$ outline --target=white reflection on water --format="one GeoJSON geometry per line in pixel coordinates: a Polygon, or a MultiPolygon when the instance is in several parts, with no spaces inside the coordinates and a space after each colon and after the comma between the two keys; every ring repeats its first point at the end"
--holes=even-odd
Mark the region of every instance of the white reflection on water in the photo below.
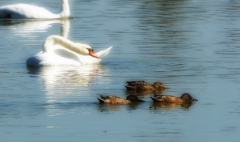
{"type": "Polygon", "coordinates": [[[94,79],[96,75],[101,74],[107,74],[107,71],[100,65],[85,65],[80,67],[70,66],[59,66],[39,67],[28,67],[29,73],[35,74],[39,74],[40,75],[39,77],[43,79],[46,88],[47,90],[49,86],[47,86],[51,84],[58,85],[66,85],[67,83],[71,83],[78,84],[78,86],[89,86],[92,82],[90,81],[94,79]]]}
{"type": "Polygon", "coordinates": [[[89,86],[93,85],[97,80],[101,79],[102,82],[104,78],[105,80],[109,80],[108,79],[103,77],[108,75],[108,70],[104,69],[105,68],[101,65],[85,65],[80,67],[70,66],[63,66],[41,67],[29,67],[27,68],[30,74],[34,74],[37,75],[40,81],[43,82],[43,89],[46,90],[45,94],[47,98],[51,99],[47,101],[56,101],[60,98],[63,98],[70,95],[75,95],[77,94],[73,93],[74,89],[78,89],[78,95],[83,96],[88,93],[80,93],[83,92],[89,91],[89,86]],[[58,95],[62,93],[65,95],[58,95]],[[64,90],[67,88],[68,91],[64,90]]]}
{"type": "Polygon", "coordinates": [[[69,19],[59,20],[10,20],[6,19],[8,20],[0,20],[0,26],[2,26],[5,28],[9,29],[14,32],[15,37],[16,36],[20,36],[27,37],[31,35],[36,32],[47,32],[49,28],[50,28],[54,25],[52,24],[60,24],[60,35],[66,38],[68,38],[69,31],[70,27],[70,21],[69,19]]]}
{"type": "Polygon", "coordinates": [[[48,116],[55,116],[72,113],[76,113],[76,109],[80,110],[82,114],[91,114],[94,105],[93,101],[83,99],[90,95],[89,94],[90,90],[94,84],[99,83],[99,80],[104,81],[109,81],[109,78],[104,77],[108,75],[108,71],[101,65],[86,65],[79,67],[71,66],[65,67],[67,66],[62,66],[40,67],[27,67],[30,77],[36,76],[41,83],[44,91],[45,104],[33,104],[35,106],[43,108],[46,112],[48,116]],[[81,100],[81,102],[78,101],[81,100]]]}

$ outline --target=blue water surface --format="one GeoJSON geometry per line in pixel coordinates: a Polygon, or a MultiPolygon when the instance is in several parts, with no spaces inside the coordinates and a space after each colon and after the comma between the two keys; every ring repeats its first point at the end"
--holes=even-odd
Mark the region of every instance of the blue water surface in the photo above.
{"type": "MultiPolygon", "coordinates": [[[[62,142],[71,141],[142,141],[165,142],[184,142],[189,141],[204,142],[214,142],[239,141],[240,125],[240,96],[239,92],[240,88],[240,20],[239,13],[240,2],[232,0],[161,0],[157,1],[141,0],[136,1],[130,0],[94,0],[90,1],[78,0],[69,0],[72,18],[68,20],[0,20],[0,100],[0,140],[4,142],[31,142],[54,141],[62,142]],[[45,67],[35,68],[26,66],[26,60],[31,56],[42,50],[42,44],[49,35],[61,35],[73,41],[89,44],[96,52],[113,45],[113,49],[102,61],[99,65],[87,65],[79,67],[45,67]],[[199,100],[191,106],[163,106],[154,104],[150,98],[153,94],[139,96],[145,103],[125,105],[102,105],[97,102],[98,94],[119,96],[124,98],[129,94],[125,89],[126,82],[132,80],[144,80],[150,83],[160,81],[169,88],[163,95],[181,96],[185,91],[199,100]]],[[[59,11],[60,4],[58,0],[51,1],[43,0],[9,0],[0,2],[0,6],[18,3],[27,3],[47,8],[51,11],[59,11]]]]}

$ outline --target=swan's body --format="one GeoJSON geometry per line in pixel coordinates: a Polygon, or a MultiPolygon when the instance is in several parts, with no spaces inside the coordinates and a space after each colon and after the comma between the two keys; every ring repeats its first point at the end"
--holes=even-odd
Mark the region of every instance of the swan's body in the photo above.
{"type": "Polygon", "coordinates": [[[61,0],[62,5],[61,9],[59,13],[53,13],[41,7],[33,6],[34,5],[22,4],[8,5],[0,7],[0,18],[26,18],[43,19],[53,19],[62,18],[66,18],[70,16],[70,12],[69,7],[68,0],[61,0]]]}
{"type": "Polygon", "coordinates": [[[42,51],[31,57],[27,60],[27,66],[61,66],[65,65],[80,66],[86,64],[95,64],[99,63],[102,59],[102,58],[108,54],[112,47],[110,47],[106,49],[95,54],[90,52],[94,52],[93,51],[90,46],[89,46],[85,44],[75,43],[67,39],[60,36],[55,35],[47,38],[43,45],[43,51],[42,51]]]}

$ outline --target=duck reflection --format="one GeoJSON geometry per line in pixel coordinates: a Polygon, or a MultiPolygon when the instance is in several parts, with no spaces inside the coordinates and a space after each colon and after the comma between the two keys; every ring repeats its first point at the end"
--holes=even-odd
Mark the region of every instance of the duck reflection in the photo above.
{"type": "Polygon", "coordinates": [[[118,111],[122,110],[120,109],[126,106],[124,105],[119,105],[113,104],[115,105],[109,104],[105,104],[99,103],[98,106],[98,111],[103,112],[118,111]]]}
{"type": "Polygon", "coordinates": [[[122,108],[129,110],[127,111],[132,111],[138,109],[138,106],[142,104],[140,103],[135,102],[133,103],[122,105],[123,104],[118,105],[120,104],[104,104],[102,103],[98,104],[98,111],[103,112],[108,112],[117,111],[121,111],[121,109],[124,109],[122,108]]]}
{"type": "Polygon", "coordinates": [[[127,110],[132,111],[138,109],[141,104],[142,106],[142,103],[132,103],[127,105],[127,110]]]}
{"type": "Polygon", "coordinates": [[[47,32],[48,29],[54,24],[60,24],[60,35],[66,38],[68,38],[68,35],[70,27],[70,21],[69,19],[59,20],[28,20],[30,19],[22,20],[16,20],[18,19],[12,20],[8,19],[6,20],[0,20],[0,26],[2,26],[6,27],[11,30],[16,34],[23,34],[26,36],[31,33],[36,32],[47,32]]]}
{"type": "Polygon", "coordinates": [[[181,104],[177,103],[159,103],[153,102],[151,106],[151,107],[148,108],[153,109],[167,109],[165,108],[169,109],[173,109],[186,108],[187,109],[191,107],[194,103],[195,102],[186,102],[181,104]]]}

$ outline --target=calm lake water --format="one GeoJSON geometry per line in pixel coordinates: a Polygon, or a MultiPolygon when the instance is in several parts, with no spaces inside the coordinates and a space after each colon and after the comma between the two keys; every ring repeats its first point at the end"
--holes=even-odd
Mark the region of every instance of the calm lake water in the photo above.
{"type": "MultiPolygon", "coordinates": [[[[166,142],[186,142],[239,141],[240,127],[240,28],[240,1],[236,0],[161,0],[157,1],[145,0],[95,0],[89,1],[85,0],[70,0],[71,13],[72,19],[68,20],[30,21],[0,20],[0,86],[1,90],[0,97],[0,141],[5,142],[31,142],[56,141],[61,142],[72,141],[143,141],[166,142]],[[42,50],[42,44],[49,35],[61,35],[74,41],[90,44],[97,52],[112,45],[114,46],[109,55],[104,58],[100,65],[91,65],[79,67],[50,67],[30,68],[25,66],[26,59],[42,50]],[[187,92],[200,101],[189,107],[179,106],[166,106],[154,105],[149,97],[154,94],[139,96],[147,102],[130,105],[98,105],[97,94],[111,95],[126,97],[129,93],[124,89],[125,82],[131,80],[144,80],[150,83],[160,81],[170,88],[162,94],[178,96],[187,92]]],[[[0,2],[0,6],[23,2],[44,7],[52,11],[59,11],[59,0],[9,0],[0,2]]]]}

